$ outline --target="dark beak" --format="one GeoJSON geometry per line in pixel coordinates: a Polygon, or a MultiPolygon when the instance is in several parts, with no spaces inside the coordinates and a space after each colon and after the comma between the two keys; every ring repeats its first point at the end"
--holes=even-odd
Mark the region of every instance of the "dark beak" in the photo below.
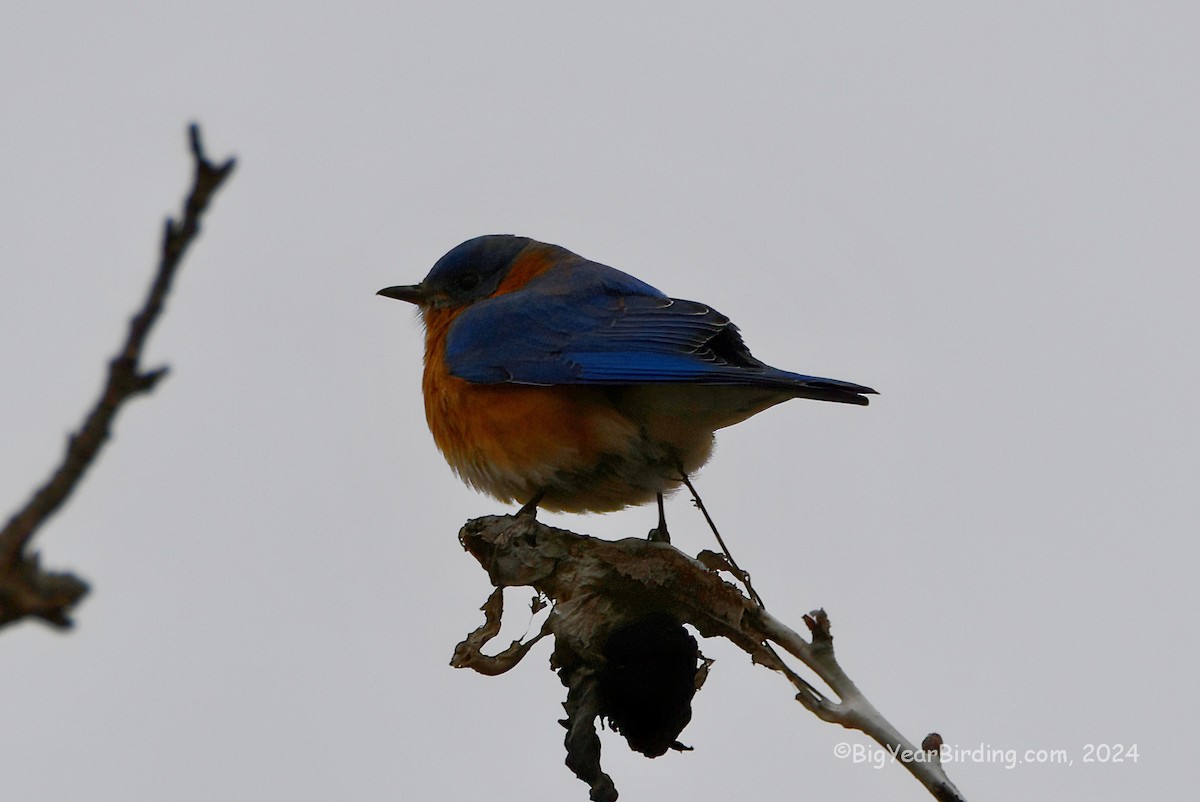
{"type": "Polygon", "coordinates": [[[378,291],[377,295],[408,302],[413,304],[420,305],[428,298],[428,291],[420,284],[415,285],[403,285],[388,287],[378,291]]]}

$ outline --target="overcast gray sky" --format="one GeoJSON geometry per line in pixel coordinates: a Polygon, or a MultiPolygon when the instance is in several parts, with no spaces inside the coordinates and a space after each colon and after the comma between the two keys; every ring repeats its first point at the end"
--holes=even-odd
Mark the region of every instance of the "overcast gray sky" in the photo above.
{"type": "MultiPolygon", "coordinates": [[[[454,644],[479,622],[487,578],[454,540],[463,521],[504,508],[459,484],[433,447],[420,409],[420,328],[410,309],[373,295],[383,285],[416,282],[447,249],[476,234],[508,231],[560,244],[732,316],[758,357],[783,368],[870,384],[883,393],[868,409],[795,401],[724,432],[698,487],[776,616],[793,624],[818,605],[830,611],[843,667],[910,738],[937,729],[956,748],[1065,749],[1073,766],[961,762],[948,770],[968,799],[1163,797],[1194,785],[1197,473],[1197,268],[1200,244],[1200,12],[1190,3],[259,3],[204,3],[5,3],[0,11],[0,376],[0,504],[12,510],[60,457],[151,274],[163,216],[175,212],[190,176],[184,126],[199,120],[212,156],[237,155],[240,166],[212,209],[149,351],[172,375],[120,415],[113,442],[70,505],[37,540],[48,565],[81,573],[95,585],[70,636],[30,624],[0,634],[0,794],[4,799],[171,800],[586,800],[586,788],[562,765],[561,688],[542,644],[511,674],[491,679],[447,667],[454,644]],[[1137,763],[1085,763],[1087,744],[1138,746],[1137,763]]],[[[647,761],[607,732],[603,760],[625,799],[927,799],[898,765],[878,769],[834,756],[835,746],[867,739],[820,722],[792,701],[789,685],[720,642],[702,646],[717,662],[682,739],[696,750],[647,761]]],[[[546,520],[606,538],[645,534],[652,508],[546,520]]],[[[677,545],[692,552],[711,546],[696,512],[679,497],[668,508],[677,545]]]]}

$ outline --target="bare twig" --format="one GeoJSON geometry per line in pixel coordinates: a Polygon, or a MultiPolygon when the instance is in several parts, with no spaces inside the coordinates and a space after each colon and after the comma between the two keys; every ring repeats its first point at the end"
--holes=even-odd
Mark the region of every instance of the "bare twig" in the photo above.
{"type": "MultiPolygon", "coordinates": [[[[596,693],[596,676],[603,673],[606,661],[602,646],[614,631],[655,614],[693,626],[704,637],[725,637],[751,656],[753,661],[784,674],[797,690],[796,699],[821,719],[863,732],[892,753],[939,801],[961,801],[963,797],[947,777],[935,753],[941,744],[940,736],[929,735],[917,749],[866,698],[836,661],[828,616],[820,609],[803,618],[811,634],[807,639],[786,626],[713,571],[668,544],[635,538],[611,542],[548,527],[529,517],[496,516],[471,520],[459,534],[464,546],[485,568],[494,587],[531,586],[550,599],[555,606],[538,636],[555,635],[554,661],[568,687],[568,765],[591,786],[592,800],[616,800],[616,789],[599,764],[599,743],[594,734],[594,719],[603,716],[603,693],[596,693]],[[789,667],[772,647],[773,643],[808,667],[833,694],[832,699],[789,667]]],[[[497,661],[483,655],[481,649],[499,629],[500,608],[493,598],[487,609],[488,621],[456,649],[454,665],[493,674],[514,667],[533,642],[512,644],[497,661]]]]}
{"type": "Polygon", "coordinates": [[[209,162],[203,150],[199,128],[194,124],[189,127],[190,148],[195,160],[194,182],[184,204],[181,223],[169,218],[166,222],[158,268],[141,308],[131,320],[126,340],[110,363],[106,385],[77,432],[69,436],[65,456],[53,474],[9,520],[0,533],[0,627],[31,615],[61,628],[70,627],[70,610],[87,593],[87,583],[71,575],[46,573],[38,565],[37,555],[28,551],[32,538],[42,525],[64,504],[95,459],[108,436],[117,411],[129,399],[150,391],[168,370],[165,366],[143,371],[140,362],[145,340],[160,315],[181,260],[200,230],[201,219],[210,200],[235,167],[233,158],[217,166],[209,162]]]}
{"type": "Polygon", "coordinates": [[[839,696],[840,702],[811,698],[812,687],[801,679],[796,699],[824,720],[864,732],[892,754],[940,801],[949,802],[964,799],[946,775],[936,755],[941,746],[941,737],[931,733],[918,748],[900,733],[861,692],[836,661],[829,618],[822,608],[803,617],[813,639],[808,641],[763,610],[759,611],[757,626],[766,641],[774,642],[814,671],[839,696]]]}

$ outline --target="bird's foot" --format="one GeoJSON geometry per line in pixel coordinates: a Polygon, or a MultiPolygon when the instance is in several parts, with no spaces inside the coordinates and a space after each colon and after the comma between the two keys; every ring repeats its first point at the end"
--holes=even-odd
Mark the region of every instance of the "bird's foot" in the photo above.
{"type": "Polygon", "coordinates": [[[527,517],[536,518],[538,506],[545,494],[545,490],[540,490],[528,501],[524,504],[516,514],[517,517],[527,517]]]}
{"type": "Polygon", "coordinates": [[[662,494],[657,494],[658,518],[658,525],[648,533],[647,539],[651,542],[657,542],[670,543],[671,541],[665,518],[664,502],[662,494]]]}

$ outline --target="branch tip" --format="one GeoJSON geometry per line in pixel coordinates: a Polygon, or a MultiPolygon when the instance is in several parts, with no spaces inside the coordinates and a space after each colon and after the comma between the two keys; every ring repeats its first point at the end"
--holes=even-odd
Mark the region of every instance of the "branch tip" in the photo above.
{"type": "Polygon", "coordinates": [[[203,162],[207,161],[205,156],[201,138],[201,133],[198,123],[194,122],[189,124],[188,131],[191,150],[197,160],[203,162]]]}
{"type": "Polygon", "coordinates": [[[208,173],[213,174],[207,178],[214,183],[213,189],[219,184],[234,167],[237,159],[231,157],[219,165],[214,165],[208,158],[203,146],[200,128],[198,124],[194,122],[189,125],[188,133],[191,152],[196,160],[197,173],[208,173]]]}
{"type": "Polygon", "coordinates": [[[155,387],[157,383],[169,373],[169,366],[165,365],[154,369],[140,373],[135,376],[136,388],[136,392],[149,392],[155,387]]]}

